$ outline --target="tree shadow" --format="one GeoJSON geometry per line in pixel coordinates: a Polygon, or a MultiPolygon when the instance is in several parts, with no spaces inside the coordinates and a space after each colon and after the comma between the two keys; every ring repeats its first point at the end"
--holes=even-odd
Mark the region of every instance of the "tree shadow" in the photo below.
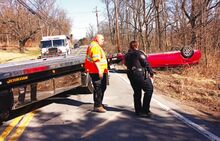
{"type": "MultiPolygon", "coordinates": [[[[88,102],[84,102],[77,100],[68,98],[70,97],[68,96],[78,94],[71,91],[66,92],[45,100],[34,103],[28,107],[19,109],[19,111],[9,118],[11,119],[23,114],[25,114],[33,110],[37,110],[35,117],[36,121],[40,126],[28,127],[26,128],[27,133],[22,134],[20,140],[29,140],[36,141],[41,140],[46,141],[51,140],[62,141],[60,140],[71,141],[88,141],[92,140],[99,141],[107,140],[108,141],[112,140],[123,141],[131,141],[135,140],[142,141],[156,141],[160,140],[167,141],[186,141],[190,140],[197,141],[204,140],[202,141],[209,140],[191,128],[187,125],[178,120],[169,112],[163,111],[159,108],[154,107],[153,111],[159,110],[161,111],[160,115],[156,114],[149,118],[136,116],[131,108],[131,107],[124,105],[116,106],[106,105],[107,112],[103,114],[97,113],[92,111],[93,103],[88,102]],[[79,108],[82,108],[85,113],[84,115],[70,115],[74,118],[79,119],[75,121],[70,120],[66,120],[62,118],[62,113],[56,112],[57,111],[48,113],[36,109],[38,109],[53,103],[71,106],[79,108]],[[165,117],[163,113],[167,113],[165,117]]],[[[191,119],[190,115],[176,111],[177,112],[186,117],[191,119]]]]}
{"type": "MultiPolygon", "coordinates": [[[[82,108],[85,113],[83,116],[79,117],[81,115],[71,115],[79,120],[75,121],[67,121],[63,120],[59,114],[55,115],[53,113],[39,113],[34,117],[38,120],[37,123],[43,123],[47,121],[53,120],[54,115],[58,121],[62,121],[62,124],[58,124],[57,122],[50,122],[50,124],[44,124],[44,126],[38,127],[28,127],[27,131],[33,134],[41,134],[38,136],[31,136],[27,134],[22,134],[21,140],[26,140],[31,138],[32,141],[39,140],[43,140],[47,141],[52,139],[59,141],[63,140],[68,141],[78,140],[81,141],[88,141],[92,140],[99,141],[107,140],[108,141],[112,140],[123,141],[132,141],[136,140],[141,141],[156,141],[160,140],[167,141],[183,141],[194,140],[192,141],[208,140],[191,128],[179,121],[169,113],[167,117],[162,116],[155,114],[149,118],[139,117],[134,114],[130,107],[124,106],[107,106],[107,113],[97,113],[92,111],[91,108],[93,105],[92,103],[84,102],[72,99],[66,98],[60,99],[55,99],[52,101],[59,104],[63,104],[71,106],[82,108]]],[[[160,109],[154,109],[157,110],[162,110],[160,109]]]]}

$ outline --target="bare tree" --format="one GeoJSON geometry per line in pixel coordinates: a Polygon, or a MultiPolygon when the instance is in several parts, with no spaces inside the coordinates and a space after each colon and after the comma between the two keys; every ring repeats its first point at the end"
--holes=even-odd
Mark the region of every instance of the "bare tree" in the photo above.
{"type": "Polygon", "coordinates": [[[24,53],[24,47],[27,41],[40,35],[41,32],[41,36],[45,35],[64,34],[68,34],[71,28],[71,23],[69,19],[66,15],[65,11],[55,7],[55,0],[49,0],[45,1],[41,0],[33,0],[35,1],[27,0],[1,0],[9,6],[0,10],[0,28],[5,28],[5,32],[7,32],[13,40],[18,40],[20,52],[24,53]]]}
{"type": "Polygon", "coordinates": [[[160,14],[162,10],[161,9],[161,1],[159,0],[153,0],[153,2],[155,10],[155,16],[156,14],[155,18],[156,28],[155,33],[155,37],[157,45],[157,46],[161,51],[162,49],[162,44],[161,41],[162,43],[161,35],[162,37],[161,32],[161,25],[160,18],[160,14]]]}
{"type": "Polygon", "coordinates": [[[93,26],[92,26],[90,23],[86,33],[86,36],[88,39],[92,39],[93,38],[95,34],[95,30],[93,26]]]}
{"type": "Polygon", "coordinates": [[[207,12],[220,5],[220,1],[206,0],[191,0],[185,1],[187,0],[182,0],[182,6],[181,6],[183,11],[185,15],[188,19],[191,26],[191,43],[194,48],[196,41],[196,28],[201,25],[197,25],[199,16],[201,16],[203,10],[207,11],[207,12]]]}
{"type": "Polygon", "coordinates": [[[114,39],[115,35],[114,37],[115,30],[114,26],[113,28],[114,22],[113,20],[114,14],[112,16],[111,13],[114,13],[110,7],[113,2],[111,1],[113,0],[103,0],[104,4],[105,2],[107,14],[108,24],[108,28],[111,41],[112,44],[114,44],[115,37],[114,39]]]}
{"type": "Polygon", "coordinates": [[[8,9],[1,14],[3,22],[4,23],[7,25],[7,29],[9,30],[11,35],[15,37],[19,42],[20,52],[24,53],[24,47],[25,43],[37,33],[40,29],[38,25],[35,17],[29,12],[20,5],[15,1],[10,1],[10,9],[8,9]]]}

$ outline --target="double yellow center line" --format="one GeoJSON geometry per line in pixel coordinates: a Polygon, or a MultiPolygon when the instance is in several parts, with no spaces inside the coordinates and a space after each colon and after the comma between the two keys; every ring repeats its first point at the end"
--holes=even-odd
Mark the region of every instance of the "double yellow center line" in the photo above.
{"type": "Polygon", "coordinates": [[[36,113],[36,111],[32,111],[34,112],[31,112],[25,115],[21,116],[18,117],[13,120],[5,129],[0,136],[0,141],[5,141],[6,138],[9,138],[6,140],[11,141],[17,141],[24,131],[26,127],[27,127],[29,123],[36,113]],[[14,130],[16,131],[12,133],[13,130],[14,130]]]}

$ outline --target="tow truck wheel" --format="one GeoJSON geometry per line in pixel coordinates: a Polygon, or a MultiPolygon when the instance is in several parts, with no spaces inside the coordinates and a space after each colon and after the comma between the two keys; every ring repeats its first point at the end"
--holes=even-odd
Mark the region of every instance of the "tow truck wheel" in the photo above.
{"type": "Polygon", "coordinates": [[[93,93],[94,88],[92,82],[91,78],[88,74],[87,81],[86,79],[87,83],[85,87],[83,87],[82,92],[86,94],[90,94],[93,93]]]}
{"type": "Polygon", "coordinates": [[[9,111],[4,111],[6,112],[2,112],[0,115],[0,124],[4,121],[8,119],[10,114],[9,111]]]}
{"type": "Polygon", "coordinates": [[[10,114],[10,112],[12,109],[14,101],[12,90],[4,90],[0,92],[0,122],[7,120],[10,114]]]}
{"type": "Polygon", "coordinates": [[[88,94],[94,93],[93,92],[94,89],[91,78],[89,75],[90,74],[85,73],[82,73],[81,76],[82,86],[77,88],[79,92],[79,93],[88,94]]]}
{"type": "Polygon", "coordinates": [[[94,89],[91,78],[89,77],[87,88],[87,92],[89,93],[93,93],[94,89]]]}

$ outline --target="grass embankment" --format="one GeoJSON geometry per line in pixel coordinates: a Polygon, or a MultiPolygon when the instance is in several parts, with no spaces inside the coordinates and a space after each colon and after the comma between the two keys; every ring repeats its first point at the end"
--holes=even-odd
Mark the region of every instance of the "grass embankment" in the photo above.
{"type": "Polygon", "coordinates": [[[196,76],[195,74],[196,68],[194,67],[190,67],[192,68],[186,68],[182,70],[179,72],[175,72],[171,70],[167,71],[159,71],[157,75],[155,77],[155,87],[159,90],[163,92],[163,94],[176,99],[181,102],[185,105],[188,105],[193,107],[205,113],[209,113],[211,115],[219,117],[220,115],[220,93],[219,86],[218,88],[219,82],[215,79],[202,77],[197,74],[196,76]],[[189,72],[185,75],[186,71],[191,71],[191,73],[189,72]]]}
{"type": "Polygon", "coordinates": [[[26,48],[25,51],[25,53],[20,53],[17,49],[15,50],[9,50],[11,51],[5,50],[0,50],[0,64],[10,62],[25,61],[23,60],[37,59],[37,58],[40,54],[40,49],[37,47],[29,47],[31,48],[26,48]]]}
{"type": "MultiPolygon", "coordinates": [[[[186,105],[194,108],[208,116],[209,118],[220,119],[220,78],[218,73],[220,68],[219,69],[219,64],[216,64],[215,61],[209,66],[205,66],[202,62],[197,65],[188,67],[172,68],[162,69],[164,70],[158,69],[153,69],[157,72],[154,78],[154,86],[157,90],[161,91],[161,94],[175,99],[183,105],[186,105]]],[[[124,69],[127,67],[123,66],[124,67],[117,67],[117,69],[124,69]]],[[[219,58],[213,57],[213,60],[219,58]]]]}
{"type": "Polygon", "coordinates": [[[164,94],[177,99],[186,105],[189,105],[197,109],[215,117],[220,117],[220,76],[219,71],[220,73],[220,67],[219,61],[220,54],[215,52],[210,52],[207,56],[207,62],[204,58],[204,54],[202,57],[199,64],[194,66],[191,66],[187,68],[171,69],[167,71],[163,71],[159,72],[159,73],[155,79],[155,85],[157,89],[161,90],[164,94]]]}

